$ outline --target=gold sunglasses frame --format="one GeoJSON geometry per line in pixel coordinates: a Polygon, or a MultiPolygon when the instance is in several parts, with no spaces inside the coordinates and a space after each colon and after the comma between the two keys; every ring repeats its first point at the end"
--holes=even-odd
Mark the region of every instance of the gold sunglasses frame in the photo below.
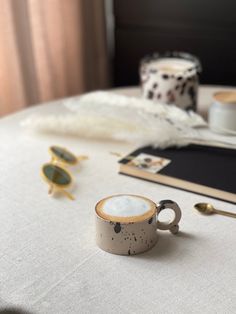
{"type": "Polygon", "coordinates": [[[71,200],[75,200],[74,196],[66,190],[64,189],[71,186],[74,181],[74,179],[73,177],[65,167],[61,166],[61,164],[58,165],[58,164],[51,162],[50,162],[42,165],[41,171],[41,175],[46,182],[47,183],[49,184],[49,188],[48,193],[50,196],[54,191],[58,191],[62,193],[68,198],[71,200]],[[70,178],[70,183],[62,185],[60,185],[51,181],[45,174],[43,170],[44,167],[49,165],[52,166],[56,166],[62,169],[70,178]]]}
{"type": "Polygon", "coordinates": [[[77,156],[71,152],[67,149],[63,147],[55,145],[49,147],[49,153],[51,156],[51,162],[43,164],[41,170],[41,175],[45,181],[49,184],[49,189],[48,194],[52,194],[54,190],[59,190],[57,191],[61,192],[70,199],[73,200],[75,199],[73,195],[67,191],[66,192],[65,188],[71,186],[74,181],[74,179],[70,172],[64,167],[67,166],[73,166],[78,164],[81,160],[85,160],[89,158],[85,155],[77,156]],[[59,185],[53,182],[44,174],[43,169],[46,165],[50,165],[59,167],[60,168],[64,171],[65,171],[67,175],[71,178],[71,182],[68,184],[63,185],[59,185]],[[53,147],[59,148],[59,149],[63,150],[74,157],[75,158],[75,162],[69,162],[64,159],[59,157],[53,150],[53,147]]]}
{"type": "Polygon", "coordinates": [[[77,164],[81,161],[83,160],[87,160],[88,158],[87,156],[83,155],[76,156],[76,155],[67,149],[61,146],[54,145],[49,147],[49,152],[52,158],[51,162],[56,162],[65,165],[69,165],[73,166],[77,164]],[[52,149],[54,147],[55,147],[59,148],[63,150],[74,157],[75,159],[75,161],[74,162],[70,162],[66,161],[62,158],[61,158],[56,154],[54,153],[52,149]]]}
{"type": "Polygon", "coordinates": [[[78,157],[67,149],[63,147],[55,145],[49,147],[49,152],[52,158],[51,162],[57,162],[68,165],[76,165],[79,161],[78,157]],[[52,147],[55,147],[63,150],[67,153],[71,155],[75,158],[75,161],[73,162],[69,162],[64,159],[59,157],[56,153],[54,153],[52,149],[54,148],[52,147]]]}

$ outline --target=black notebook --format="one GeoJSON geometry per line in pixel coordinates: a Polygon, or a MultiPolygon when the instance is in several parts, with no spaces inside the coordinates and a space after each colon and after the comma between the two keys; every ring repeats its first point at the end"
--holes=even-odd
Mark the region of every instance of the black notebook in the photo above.
{"type": "Polygon", "coordinates": [[[233,203],[236,203],[236,150],[223,148],[202,146],[198,145],[188,145],[190,146],[179,148],[174,147],[163,150],[159,149],[155,149],[150,146],[138,149],[119,161],[120,165],[120,173],[127,175],[189,191],[219,199],[233,203]]]}

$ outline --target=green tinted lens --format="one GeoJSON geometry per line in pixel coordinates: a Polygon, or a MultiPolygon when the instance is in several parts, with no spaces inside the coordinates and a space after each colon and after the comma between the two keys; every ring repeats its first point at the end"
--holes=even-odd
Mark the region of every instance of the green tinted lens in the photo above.
{"type": "Polygon", "coordinates": [[[77,158],[71,153],[63,148],[57,146],[53,146],[52,145],[51,150],[54,154],[55,155],[59,158],[65,162],[70,163],[75,163],[77,162],[77,158]]]}
{"type": "Polygon", "coordinates": [[[43,172],[47,179],[53,183],[57,184],[58,185],[65,186],[70,184],[72,180],[70,175],[63,169],[62,168],[52,164],[47,164],[43,166],[43,172]]]}

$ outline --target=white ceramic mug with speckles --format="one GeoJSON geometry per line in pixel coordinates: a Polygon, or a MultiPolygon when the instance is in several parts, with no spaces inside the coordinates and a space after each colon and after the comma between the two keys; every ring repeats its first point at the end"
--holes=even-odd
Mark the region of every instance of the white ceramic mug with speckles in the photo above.
{"type": "Polygon", "coordinates": [[[179,228],[178,224],[181,218],[181,211],[178,205],[174,201],[168,200],[163,200],[158,204],[147,198],[142,196],[126,194],[122,194],[104,198],[97,203],[95,208],[96,222],[96,243],[101,249],[110,253],[124,255],[132,255],[144,252],[152,248],[157,242],[158,236],[157,229],[170,231],[174,234],[178,232],[179,228]],[[161,222],[157,219],[160,212],[167,208],[172,209],[174,213],[174,217],[172,221],[168,223],[161,222]]]}
{"type": "Polygon", "coordinates": [[[151,100],[168,104],[174,104],[182,109],[189,110],[196,110],[198,88],[199,82],[198,75],[201,70],[200,62],[196,57],[186,53],[177,52],[173,52],[162,55],[156,54],[149,56],[141,60],[140,69],[140,77],[143,97],[151,100]]]}

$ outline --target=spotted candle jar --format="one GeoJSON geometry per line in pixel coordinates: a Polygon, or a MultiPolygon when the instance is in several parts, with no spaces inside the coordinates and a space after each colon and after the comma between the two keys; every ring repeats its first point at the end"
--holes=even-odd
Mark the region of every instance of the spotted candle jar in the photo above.
{"type": "Polygon", "coordinates": [[[156,54],[147,57],[141,60],[140,69],[140,78],[143,97],[151,100],[168,104],[174,104],[182,109],[189,110],[196,110],[198,88],[199,82],[199,73],[201,69],[200,61],[195,57],[186,53],[173,52],[162,55],[156,54]]]}
{"type": "Polygon", "coordinates": [[[133,255],[147,251],[157,244],[158,236],[157,229],[164,230],[169,230],[174,234],[178,232],[179,228],[178,224],[181,218],[181,211],[178,205],[174,201],[168,200],[164,200],[157,204],[150,200],[139,196],[127,195],[130,197],[139,197],[148,201],[154,210],[149,211],[148,215],[140,216],[134,216],[126,222],[122,217],[102,217],[101,213],[97,208],[106,200],[113,197],[113,196],[102,200],[98,202],[95,208],[96,230],[96,243],[101,249],[110,253],[122,255],[133,255]],[[174,210],[174,218],[171,222],[167,223],[160,222],[158,219],[158,214],[166,208],[174,210]]]}

